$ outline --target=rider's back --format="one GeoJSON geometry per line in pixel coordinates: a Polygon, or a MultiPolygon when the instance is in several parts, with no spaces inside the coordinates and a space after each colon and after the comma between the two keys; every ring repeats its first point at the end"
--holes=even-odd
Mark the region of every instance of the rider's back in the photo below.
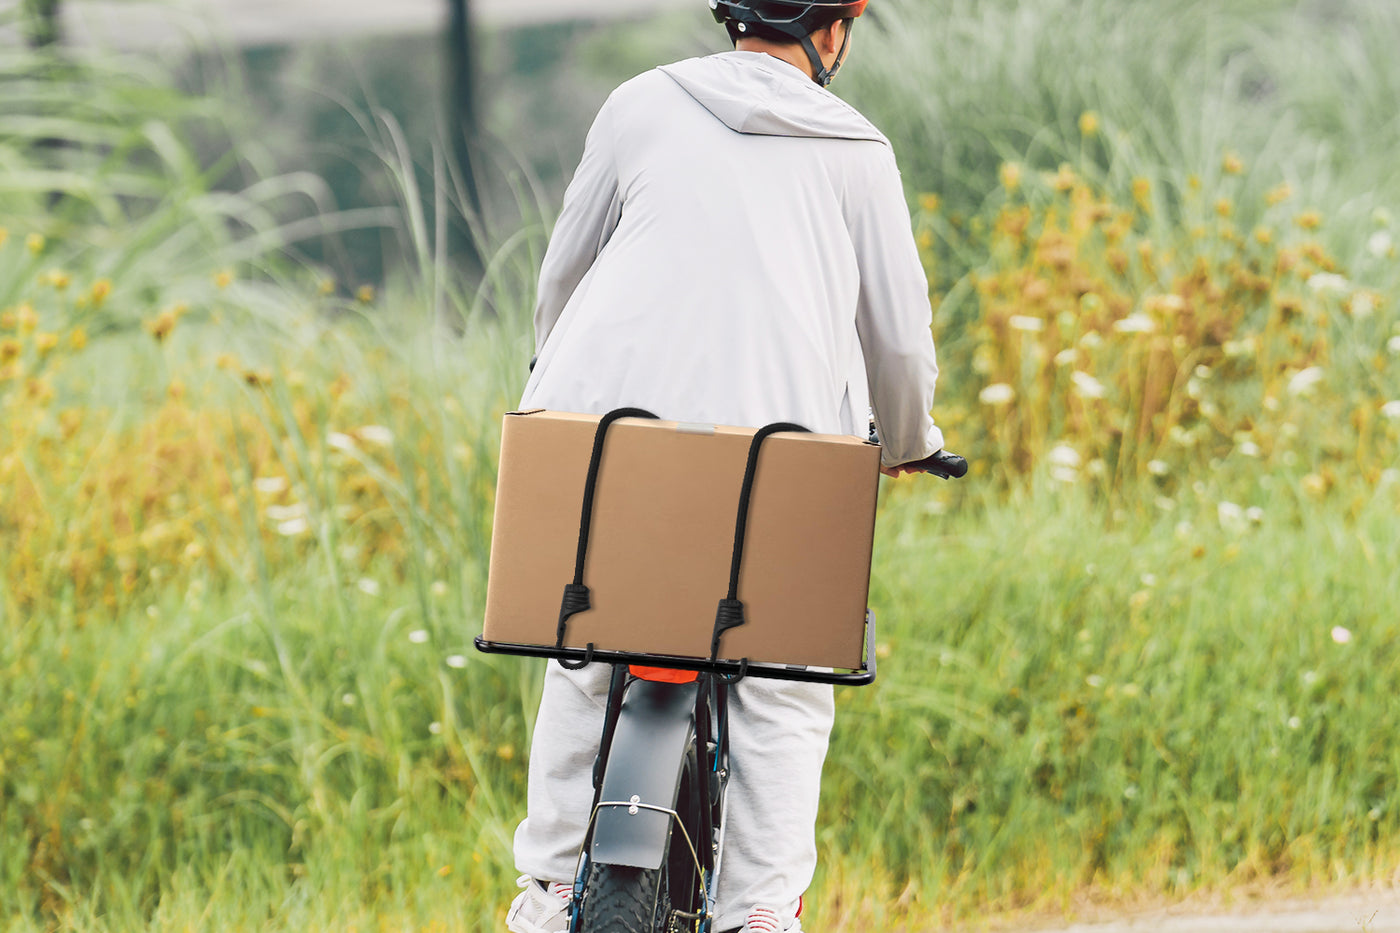
{"type": "Polygon", "coordinates": [[[927,334],[927,292],[917,258],[908,247],[908,217],[890,145],[863,116],[787,63],[759,53],[733,52],[655,69],[618,88],[598,114],[541,276],[536,322],[541,358],[524,396],[523,405],[600,412],[622,405],[644,405],[674,420],[753,424],[789,419],[826,433],[863,433],[868,403],[866,364],[856,318],[892,345],[910,346],[909,327],[923,328],[928,360],[921,374],[931,383],[935,370],[927,334]]]}

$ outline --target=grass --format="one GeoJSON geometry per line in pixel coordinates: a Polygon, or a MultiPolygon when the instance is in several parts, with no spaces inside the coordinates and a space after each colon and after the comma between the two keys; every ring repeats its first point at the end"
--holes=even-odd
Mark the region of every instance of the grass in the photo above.
{"type": "MultiPolygon", "coordinates": [[[[938,416],[978,471],[964,484],[895,480],[883,488],[871,601],[880,623],[881,682],[840,693],[808,925],[833,930],[922,930],[1104,903],[1180,898],[1262,883],[1300,890],[1392,880],[1400,858],[1395,749],[1400,593],[1400,387],[1391,178],[1356,138],[1385,132],[1396,71],[1376,40],[1391,13],[1380,4],[1234,6],[1081,4],[1067,24],[1003,4],[956,5],[937,20],[890,0],[849,85],[901,148],[933,291],[945,378],[938,416]],[[1202,67],[1175,77],[1186,49],[1202,67]],[[880,63],[908,63],[898,82],[880,63]]],[[[20,182],[0,190],[0,727],[0,928],[7,930],[496,928],[513,890],[509,840],[520,814],[540,664],[474,653],[489,546],[499,415],[513,405],[530,351],[528,315],[542,231],[527,226],[491,248],[485,286],[462,288],[437,247],[447,190],[423,193],[391,123],[369,117],[419,265],[378,289],[350,289],[290,260],[280,246],[298,230],[281,197],[316,199],[308,178],[255,179],[229,196],[181,140],[219,132],[214,102],[163,91],[159,75],[110,63],[82,67],[9,51],[4,73],[31,117],[0,128],[0,160],[20,182]]]]}

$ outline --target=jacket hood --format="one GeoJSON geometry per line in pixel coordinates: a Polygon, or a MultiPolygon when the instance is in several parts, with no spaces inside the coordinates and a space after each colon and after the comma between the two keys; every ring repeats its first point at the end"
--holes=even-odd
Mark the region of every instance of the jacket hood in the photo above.
{"type": "Polygon", "coordinates": [[[759,135],[870,140],[889,145],[888,141],[859,111],[814,82],[793,65],[765,53],[735,51],[686,60],[658,69],[675,81],[714,116],[736,132],[759,135]]]}

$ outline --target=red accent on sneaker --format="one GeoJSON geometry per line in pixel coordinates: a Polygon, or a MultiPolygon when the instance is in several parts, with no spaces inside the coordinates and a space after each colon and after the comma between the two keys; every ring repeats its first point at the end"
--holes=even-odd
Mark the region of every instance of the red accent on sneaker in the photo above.
{"type": "Polygon", "coordinates": [[[780,920],[776,912],[766,907],[756,907],[749,915],[741,933],[782,933],[782,928],[780,920]]]}

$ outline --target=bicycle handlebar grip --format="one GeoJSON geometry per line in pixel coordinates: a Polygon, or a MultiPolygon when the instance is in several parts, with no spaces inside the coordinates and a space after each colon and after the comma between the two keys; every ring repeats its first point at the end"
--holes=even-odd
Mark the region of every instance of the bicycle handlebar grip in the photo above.
{"type": "Polygon", "coordinates": [[[906,468],[933,474],[945,479],[960,478],[966,475],[968,471],[968,464],[965,458],[946,450],[940,450],[924,459],[905,464],[906,468]]]}

